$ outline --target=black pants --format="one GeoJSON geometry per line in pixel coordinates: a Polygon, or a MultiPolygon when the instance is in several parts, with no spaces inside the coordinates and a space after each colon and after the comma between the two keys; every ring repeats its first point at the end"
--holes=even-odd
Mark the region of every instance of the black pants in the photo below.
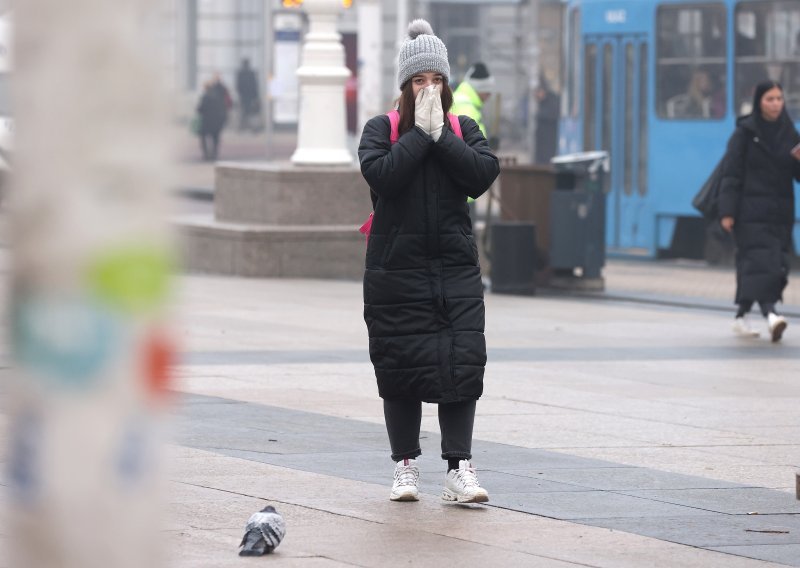
{"type": "MultiPolygon", "coordinates": [[[[418,401],[396,400],[384,400],[384,414],[392,452],[392,460],[399,461],[406,458],[413,459],[422,454],[419,441],[422,412],[422,403],[418,401]]],[[[442,459],[472,459],[471,446],[476,405],[476,400],[456,403],[438,405],[438,414],[441,433],[441,441],[442,459]]]]}
{"type": "MultiPolygon", "coordinates": [[[[748,313],[749,313],[752,308],[754,302],[751,300],[744,300],[739,303],[739,308],[736,317],[742,317],[748,313]]],[[[761,310],[763,316],[766,317],[770,313],[776,313],[775,304],[771,302],[759,302],[759,306],[761,310]]]]}
{"type": "Polygon", "coordinates": [[[200,135],[202,152],[205,160],[216,160],[218,156],[221,132],[222,131],[215,131],[213,132],[202,132],[200,135]]]}

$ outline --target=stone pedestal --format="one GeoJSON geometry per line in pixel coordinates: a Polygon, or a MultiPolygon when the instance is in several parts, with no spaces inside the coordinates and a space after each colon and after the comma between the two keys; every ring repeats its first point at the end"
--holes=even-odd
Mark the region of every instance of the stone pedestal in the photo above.
{"type": "Polygon", "coordinates": [[[358,230],[371,210],[368,187],[358,169],[346,167],[301,167],[277,163],[261,163],[245,164],[221,163],[216,169],[215,211],[213,216],[179,218],[178,223],[181,232],[184,267],[188,270],[218,274],[257,277],[360,279],[364,271],[365,238],[358,230]]]}
{"type": "Polygon", "coordinates": [[[221,163],[216,167],[215,192],[215,216],[219,221],[281,225],[325,225],[350,224],[360,226],[371,209],[368,187],[359,170],[353,167],[305,167],[284,163],[221,163]]]}
{"type": "Polygon", "coordinates": [[[179,220],[183,236],[185,268],[220,274],[261,277],[328,278],[359,279],[364,273],[365,238],[357,231],[371,210],[368,188],[347,147],[346,140],[344,85],[351,73],[344,65],[344,49],[335,23],[343,5],[339,0],[306,0],[304,6],[309,18],[309,29],[304,42],[301,67],[296,71],[302,88],[297,147],[290,163],[218,164],[216,171],[214,218],[186,218],[179,220]]]}

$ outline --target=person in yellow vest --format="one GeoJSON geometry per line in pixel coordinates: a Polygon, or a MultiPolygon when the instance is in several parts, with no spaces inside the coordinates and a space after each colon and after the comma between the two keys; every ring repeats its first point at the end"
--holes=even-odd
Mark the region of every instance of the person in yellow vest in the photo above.
{"type": "MultiPolygon", "coordinates": [[[[485,64],[481,62],[475,62],[468,70],[463,80],[453,93],[453,102],[450,112],[457,116],[462,115],[472,118],[477,124],[484,137],[489,139],[482,115],[482,109],[486,100],[490,97],[494,88],[494,80],[485,64]]],[[[474,222],[476,215],[474,199],[470,197],[467,201],[470,209],[470,215],[474,222]]],[[[490,146],[496,146],[496,141],[493,145],[490,141],[490,146]]]]}
{"type": "Polygon", "coordinates": [[[491,95],[494,89],[494,79],[485,64],[481,62],[475,62],[468,70],[463,80],[454,92],[451,110],[453,114],[467,116],[475,120],[484,136],[488,138],[486,128],[482,118],[482,109],[485,102],[491,95]]]}

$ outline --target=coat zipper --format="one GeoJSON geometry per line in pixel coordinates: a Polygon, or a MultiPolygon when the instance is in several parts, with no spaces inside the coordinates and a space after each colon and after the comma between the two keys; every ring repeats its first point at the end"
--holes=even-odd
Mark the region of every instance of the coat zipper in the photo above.
{"type": "Polygon", "coordinates": [[[452,393],[457,396],[455,376],[455,367],[454,340],[452,324],[449,317],[448,310],[448,303],[447,294],[445,286],[445,279],[443,263],[441,259],[441,253],[439,223],[439,192],[434,190],[433,195],[434,199],[435,221],[434,225],[435,231],[437,250],[437,256],[439,256],[440,287],[442,299],[442,315],[448,324],[450,341],[448,357],[449,366],[450,382],[448,386],[452,393]]]}

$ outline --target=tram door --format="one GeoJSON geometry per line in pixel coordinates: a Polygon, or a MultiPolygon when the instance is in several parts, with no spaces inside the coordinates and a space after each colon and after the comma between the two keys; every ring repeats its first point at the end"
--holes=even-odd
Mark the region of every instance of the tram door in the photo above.
{"type": "Polygon", "coordinates": [[[648,191],[647,178],[648,139],[647,134],[648,82],[648,45],[643,35],[596,35],[584,37],[584,84],[583,141],[585,150],[604,150],[609,152],[611,169],[610,182],[607,187],[607,204],[606,242],[609,251],[645,255],[652,240],[653,227],[646,213],[648,191]]]}

